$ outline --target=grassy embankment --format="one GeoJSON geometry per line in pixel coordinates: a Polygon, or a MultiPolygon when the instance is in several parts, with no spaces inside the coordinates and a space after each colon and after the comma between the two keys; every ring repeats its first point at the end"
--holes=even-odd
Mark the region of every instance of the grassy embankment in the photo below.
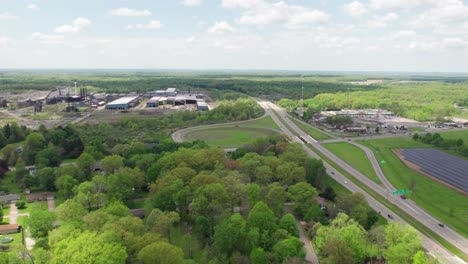
{"type": "Polygon", "coordinates": [[[221,125],[212,127],[196,127],[185,135],[185,139],[189,141],[198,140],[205,140],[209,145],[222,147],[223,148],[231,148],[240,147],[248,143],[252,143],[257,138],[279,133],[279,127],[273,122],[272,118],[268,116],[260,119],[247,121],[242,123],[221,125]]]}
{"type": "Polygon", "coordinates": [[[413,189],[407,196],[422,208],[445,224],[450,226],[462,235],[468,237],[468,201],[468,197],[450,189],[425,176],[418,173],[407,167],[393,154],[392,149],[409,148],[426,148],[431,146],[413,140],[409,138],[402,138],[394,139],[389,138],[385,139],[380,139],[360,141],[360,143],[370,148],[374,153],[378,160],[385,160],[385,163],[381,167],[387,178],[396,189],[413,189]]]}
{"type": "Polygon", "coordinates": [[[317,140],[321,140],[330,139],[331,137],[321,132],[317,129],[309,125],[297,120],[294,118],[290,118],[295,124],[297,126],[302,130],[308,134],[313,138],[317,140]]]}
{"type": "Polygon", "coordinates": [[[377,184],[382,184],[381,180],[378,177],[376,173],[366,155],[364,151],[357,147],[346,142],[340,142],[338,143],[333,143],[323,144],[323,146],[340,158],[355,168],[377,184]]]}

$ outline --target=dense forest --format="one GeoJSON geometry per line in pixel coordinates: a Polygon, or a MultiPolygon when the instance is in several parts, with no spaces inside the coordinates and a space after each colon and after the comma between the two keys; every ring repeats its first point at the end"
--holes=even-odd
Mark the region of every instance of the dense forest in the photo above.
{"type": "MultiPolygon", "coordinates": [[[[370,207],[362,194],[336,193],[334,189],[326,184],[328,176],[321,161],[309,158],[299,144],[289,144],[285,137],[279,135],[259,139],[227,156],[222,149],[207,146],[204,142],[174,143],[168,136],[172,121],[183,127],[197,116],[184,119],[182,112],[166,115],[166,121],[156,126],[156,119],[127,118],[118,122],[93,126],[54,128],[28,132],[21,144],[49,148],[65,148],[52,140],[69,132],[72,138],[77,135],[83,147],[74,152],[74,162],[58,166],[37,157],[41,150],[35,155],[39,170],[35,176],[20,175],[20,170],[7,172],[6,178],[15,178],[20,188],[29,187],[36,192],[55,191],[57,205],[55,213],[32,208],[25,227],[36,242],[33,250],[28,252],[21,247],[11,247],[9,253],[0,253],[0,263],[55,263],[303,263],[305,254],[303,242],[299,238],[298,220],[305,221],[306,236],[312,240],[322,263],[409,263],[422,260],[436,261],[422,251],[421,238],[413,228],[397,224],[386,224],[386,220],[370,207]],[[132,215],[129,208],[144,208],[143,219],[132,215]],[[112,131],[121,131],[117,136],[110,137],[112,131]]],[[[242,99],[237,102],[226,103],[213,118],[221,113],[230,116],[233,121],[247,117],[242,111],[229,111],[233,106],[250,102],[242,99]]]]}

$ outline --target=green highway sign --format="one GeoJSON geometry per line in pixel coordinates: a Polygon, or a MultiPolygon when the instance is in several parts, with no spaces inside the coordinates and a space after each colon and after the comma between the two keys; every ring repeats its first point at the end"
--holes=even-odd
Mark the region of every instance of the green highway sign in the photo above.
{"type": "Polygon", "coordinates": [[[392,191],[392,194],[396,195],[398,194],[402,194],[404,195],[408,193],[408,190],[403,189],[401,190],[396,190],[392,191]]]}

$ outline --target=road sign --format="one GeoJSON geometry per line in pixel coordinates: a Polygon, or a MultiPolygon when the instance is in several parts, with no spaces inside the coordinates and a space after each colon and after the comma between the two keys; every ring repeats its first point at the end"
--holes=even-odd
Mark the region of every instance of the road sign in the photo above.
{"type": "Polygon", "coordinates": [[[396,195],[398,194],[402,194],[404,195],[408,193],[408,190],[403,189],[401,190],[394,190],[393,189],[392,194],[396,195]]]}

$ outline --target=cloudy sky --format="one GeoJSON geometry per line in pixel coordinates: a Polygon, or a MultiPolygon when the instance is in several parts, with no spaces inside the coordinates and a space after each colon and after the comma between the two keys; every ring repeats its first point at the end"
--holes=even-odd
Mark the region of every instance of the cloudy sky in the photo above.
{"type": "Polygon", "coordinates": [[[38,0],[34,1],[12,0],[0,0],[0,68],[116,68],[181,69],[261,69],[327,71],[407,71],[430,72],[468,72],[468,1],[454,0],[369,0],[349,1],[327,0],[158,0],[38,0]]]}

